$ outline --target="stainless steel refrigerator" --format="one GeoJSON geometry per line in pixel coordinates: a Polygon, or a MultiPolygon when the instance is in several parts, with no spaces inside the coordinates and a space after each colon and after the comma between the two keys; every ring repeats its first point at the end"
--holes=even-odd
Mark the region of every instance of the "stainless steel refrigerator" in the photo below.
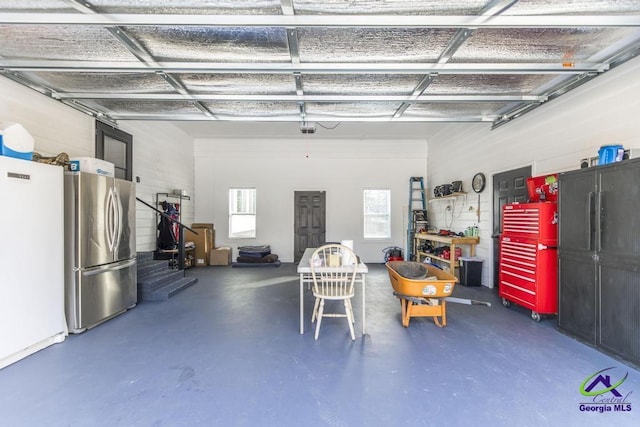
{"type": "Polygon", "coordinates": [[[135,187],[132,182],[102,175],[80,172],[66,172],[64,178],[65,190],[65,309],[69,332],[80,333],[134,307],[137,301],[135,226],[135,187]]]}

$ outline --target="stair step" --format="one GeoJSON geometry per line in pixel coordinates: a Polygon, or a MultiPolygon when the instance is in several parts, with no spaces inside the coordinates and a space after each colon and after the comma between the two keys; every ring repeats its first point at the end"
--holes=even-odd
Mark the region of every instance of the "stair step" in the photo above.
{"type": "Polygon", "coordinates": [[[166,270],[155,272],[137,279],[138,287],[148,288],[152,289],[163,285],[170,282],[178,281],[184,277],[184,272],[179,270],[170,270],[166,269],[166,270]]]}
{"type": "Polygon", "coordinates": [[[153,260],[153,251],[150,251],[146,252],[137,252],[136,257],[138,262],[143,262],[149,260],[153,260]]]}
{"type": "Polygon", "coordinates": [[[139,280],[141,279],[159,272],[166,272],[168,269],[168,261],[156,261],[152,260],[150,261],[145,261],[141,263],[138,263],[137,273],[139,280]]]}
{"type": "Polygon", "coordinates": [[[177,281],[173,281],[151,290],[144,290],[142,294],[142,300],[147,301],[157,301],[166,300],[189,287],[198,282],[198,277],[185,277],[177,281]]]}
{"type": "Polygon", "coordinates": [[[166,300],[172,296],[196,283],[199,279],[192,277],[184,277],[184,271],[170,269],[168,260],[158,260],[154,259],[154,251],[149,252],[138,252],[136,257],[137,259],[137,282],[138,302],[145,301],[155,301],[166,300]]]}

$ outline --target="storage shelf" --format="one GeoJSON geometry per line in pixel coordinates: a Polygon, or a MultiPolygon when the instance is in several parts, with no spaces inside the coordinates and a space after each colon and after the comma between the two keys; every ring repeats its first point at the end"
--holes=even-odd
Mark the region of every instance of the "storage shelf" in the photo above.
{"type": "Polygon", "coordinates": [[[418,251],[419,255],[444,262],[454,266],[456,268],[460,267],[459,266],[459,261],[457,260],[453,260],[438,256],[432,253],[422,252],[423,251],[418,251]]]}
{"type": "MultiPolygon", "coordinates": [[[[162,196],[166,197],[170,197],[179,199],[184,200],[190,200],[190,196],[186,195],[175,194],[171,193],[156,193],[156,195],[157,199],[161,197],[162,196]]],[[[157,203],[161,203],[159,200],[157,203]]]]}
{"type": "MultiPolygon", "coordinates": [[[[191,267],[190,263],[187,259],[187,251],[191,256],[192,248],[180,248],[180,244],[184,244],[184,237],[180,234],[175,237],[178,248],[170,250],[156,250],[157,253],[162,253],[167,256],[178,257],[178,269],[181,270],[191,267]]],[[[179,201],[179,206],[177,210],[177,221],[182,223],[182,217],[183,201],[190,200],[190,196],[186,195],[166,192],[160,192],[155,194],[155,200],[156,206],[161,206],[167,200],[160,200],[163,198],[172,198],[179,201]]],[[[160,223],[162,216],[158,213],[156,213],[156,224],[160,223]]],[[[160,237],[159,227],[156,231],[156,243],[160,237]]],[[[182,233],[183,231],[182,227],[179,231],[182,233]]]]}
{"type": "Polygon", "coordinates": [[[458,197],[465,196],[469,193],[463,192],[458,192],[445,196],[429,198],[428,202],[431,202],[444,199],[456,198],[458,197]]]}
{"type": "Polygon", "coordinates": [[[456,250],[456,246],[461,245],[468,245],[470,254],[471,257],[475,256],[475,247],[479,242],[479,237],[475,236],[471,237],[443,236],[435,234],[419,233],[415,235],[415,244],[416,248],[420,246],[420,241],[424,240],[449,245],[450,247],[450,260],[430,253],[422,252],[417,252],[417,257],[416,261],[421,262],[421,257],[429,257],[444,263],[449,267],[451,273],[455,275],[455,271],[459,266],[459,260],[454,258],[456,250]]]}

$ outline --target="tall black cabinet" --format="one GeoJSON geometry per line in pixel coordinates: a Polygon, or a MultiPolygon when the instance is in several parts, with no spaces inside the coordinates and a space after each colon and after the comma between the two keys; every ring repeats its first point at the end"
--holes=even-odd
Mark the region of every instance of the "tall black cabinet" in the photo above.
{"type": "Polygon", "coordinates": [[[559,292],[558,325],[561,330],[615,356],[640,366],[640,158],[622,162],[563,173],[559,175],[558,284],[559,292]]]}

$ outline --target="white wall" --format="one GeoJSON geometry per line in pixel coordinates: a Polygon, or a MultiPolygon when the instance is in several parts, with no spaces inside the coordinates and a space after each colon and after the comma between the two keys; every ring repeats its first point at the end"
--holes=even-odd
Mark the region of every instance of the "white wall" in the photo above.
{"type": "MultiPolygon", "coordinates": [[[[181,208],[181,219],[183,223],[189,226],[194,222],[193,177],[194,160],[193,145],[193,139],[170,123],[133,121],[120,121],[120,128],[134,136],[133,170],[134,182],[138,176],[140,182],[136,184],[136,191],[137,197],[154,206],[157,193],[171,193],[175,190],[185,190],[191,200],[183,201],[181,208]]],[[[137,203],[136,208],[137,236],[137,245],[138,251],[151,251],[156,249],[156,239],[157,221],[156,214],[141,203],[137,203]]],[[[165,199],[173,203],[178,203],[179,199],[170,197],[165,199]]],[[[165,200],[164,196],[160,201],[165,200]]]]}
{"type": "Polygon", "coordinates": [[[64,152],[74,156],[88,156],[93,157],[95,144],[95,127],[93,118],[10,80],[0,76],[0,121],[21,123],[34,138],[35,151],[45,156],[51,156],[64,152]]]}
{"type": "Polygon", "coordinates": [[[464,189],[469,192],[466,198],[459,199],[453,208],[455,213],[452,223],[450,212],[445,210],[451,199],[430,202],[431,214],[430,218],[436,227],[461,231],[477,221],[475,210],[478,204],[478,199],[471,189],[471,178],[477,172],[483,172],[487,177],[487,187],[481,195],[480,210],[480,244],[477,252],[485,261],[483,271],[483,284],[491,287],[493,283],[492,220],[492,175],[531,164],[533,176],[569,170],[578,169],[580,159],[597,155],[600,145],[622,144],[627,148],[640,148],[640,122],[637,115],[640,110],[640,57],[625,64],[516,120],[493,131],[486,124],[453,124],[441,127],[438,132],[427,136],[429,151],[428,186],[432,189],[434,185],[448,183],[454,180],[464,180],[464,189]]]}
{"type": "Polygon", "coordinates": [[[406,210],[409,194],[409,177],[426,175],[427,148],[424,138],[412,140],[375,141],[353,140],[323,140],[301,135],[299,140],[231,140],[195,139],[195,218],[197,222],[213,222],[216,230],[215,246],[233,246],[235,258],[238,246],[268,243],[283,262],[292,262],[294,246],[294,191],[326,191],[327,213],[326,241],[354,240],[354,250],[367,262],[383,262],[384,256],[382,249],[388,246],[405,246],[407,217],[406,210]],[[391,190],[392,206],[392,238],[388,240],[365,242],[362,235],[362,200],[364,188],[383,188],[391,190]],[[228,239],[228,189],[233,187],[255,187],[257,191],[257,239],[228,239]]]}
{"type": "MultiPolygon", "coordinates": [[[[56,155],[63,152],[73,156],[86,156],[93,157],[95,153],[95,122],[93,118],[39,93],[16,83],[4,77],[0,77],[0,122],[8,121],[20,123],[33,135],[35,142],[35,151],[46,156],[56,155]]],[[[190,195],[193,190],[193,140],[170,123],[146,122],[120,122],[121,129],[133,135],[134,147],[134,157],[133,174],[141,178],[141,183],[137,185],[137,196],[146,201],[152,201],[156,192],[164,192],[179,188],[187,190],[190,195]]],[[[138,203],[137,208],[137,251],[149,251],[155,249],[155,215],[150,214],[148,209],[138,203]]],[[[193,206],[187,203],[184,212],[184,219],[189,225],[193,219],[193,206]]]]}

